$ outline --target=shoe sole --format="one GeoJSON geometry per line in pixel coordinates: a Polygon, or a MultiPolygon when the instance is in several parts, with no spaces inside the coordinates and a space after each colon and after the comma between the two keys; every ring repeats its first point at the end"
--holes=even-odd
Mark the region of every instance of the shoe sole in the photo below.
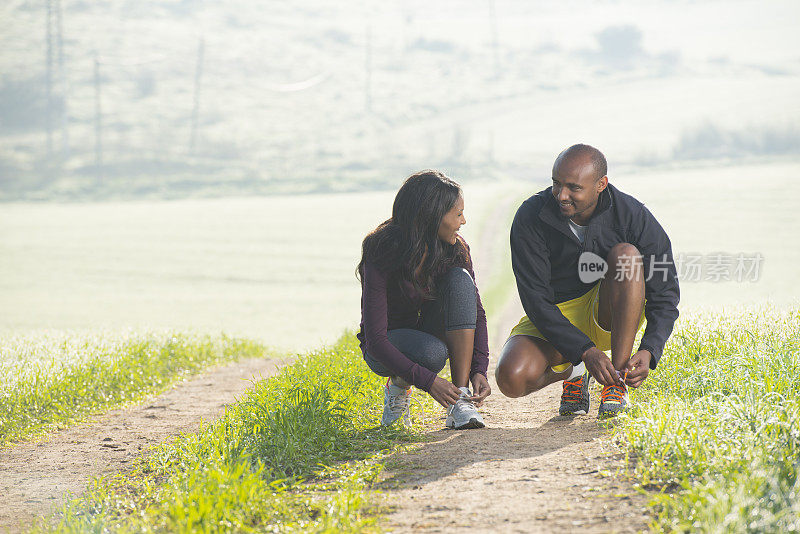
{"type": "Polygon", "coordinates": [[[455,426],[454,422],[446,421],[446,427],[452,429],[456,430],[469,429],[475,429],[484,428],[485,424],[481,421],[475,418],[471,418],[468,422],[463,424],[459,426],[455,426]]]}
{"type": "Polygon", "coordinates": [[[384,427],[388,427],[393,425],[399,421],[401,421],[401,425],[405,427],[410,427],[411,425],[411,421],[409,420],[405,420],[401,417],[394,420],[388,423],[387,423],[382,419],[380,423],[380,425],[384,427]]]}
{"type": "Polygon", "coordinates": [[[469,429],[477,429],[486,427],[484,423],[472,417],[469,422],[466,423],[459,426],[450,427],[456,430],[469,429]]]}
{"type": "Polygon", "coordinates": [[[582,409],[581,410],[571,411],[559,411],[559,415],[562,416],[583,415],[587,415],[588,411],[582,409]]]}
{"type": "Polygon", "coordinates": [[[623,406],[618,409],[610,409],[602,410],[598,411],[598,419],[605,419],[614,417],[627,410],[627,406],[623,406]]]}

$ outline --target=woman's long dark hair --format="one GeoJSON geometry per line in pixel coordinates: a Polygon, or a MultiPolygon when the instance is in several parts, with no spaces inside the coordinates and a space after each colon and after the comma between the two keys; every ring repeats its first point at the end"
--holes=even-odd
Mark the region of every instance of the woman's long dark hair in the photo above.
{"type": "Polygon", "coordinates": [[[373,263],[381,270],[411,282],[417,290],[428,296],[434,285],[434,278],[447,268],[453,266],[468,267],[470,262],[465,243],[459,238],[453,246],[438,239],[438,230],[443,217],[451,210],[462,193],[459,185],[439,171],[425,170],[412,175],[406,179],[395,198],[391,217],[366,236],[362,244],[362,256],[356,271],[357,276],[362,276],[364,263],[368,261],[373,263]]]}

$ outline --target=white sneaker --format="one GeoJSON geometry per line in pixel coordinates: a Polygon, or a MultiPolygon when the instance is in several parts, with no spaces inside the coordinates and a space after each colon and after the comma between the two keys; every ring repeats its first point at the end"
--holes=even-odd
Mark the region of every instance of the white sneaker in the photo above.
{"type": "Polygon", "coordinates": [[[410,417],[410,406],[411,388],[406,389],[396,386],[391,383],[391,379],[389,379],[384,389],[385,396],[384,399],[384,407],[381,422],[382,425],[387,426],[402,418],[404,426],[410,426],[411,422],[410,417]]]}
{"type": "Polygon", "coordinates": [[[482,428],[485,426],[482,417],[470,399],[472,395],[471,391],[466,387],[460,387],[461,395],[456,404],[450,406],[447,413],[446,424],[447,428],[460,429],[482,428]]]}

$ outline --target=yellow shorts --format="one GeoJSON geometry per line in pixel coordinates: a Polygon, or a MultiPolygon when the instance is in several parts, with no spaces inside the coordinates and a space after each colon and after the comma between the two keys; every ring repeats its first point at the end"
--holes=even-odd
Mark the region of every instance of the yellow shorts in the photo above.
{"type": "MultiPolygon", "coordinates": [[[[605,330],[598,324],[599,296],[600,281],[585,294],[577,298],[557,304],[562,314],[575,326],[582,332],[601,350],[606,351],[611,349],[610,331],[605,330]]],[[[510,336],[525,335],[546,339],[544,335],[534,326],[527,316],[523,316],[517,325],[512,329],[510,336]]],[[[644,312],[642,312],[639,323],[640,329],[644,321],[644,312]]]]}

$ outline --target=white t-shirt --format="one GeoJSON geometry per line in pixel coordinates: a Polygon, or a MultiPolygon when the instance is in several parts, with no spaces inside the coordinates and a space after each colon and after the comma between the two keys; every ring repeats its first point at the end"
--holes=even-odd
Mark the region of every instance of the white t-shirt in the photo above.
{"type": "Polygon", "coordinates": [[[571,230],[582,244],[584,241],[584,237],[586,230],[586,226],[582,226],[575,223],[571,220],[568,220],[569,226],[571,230]]]}

